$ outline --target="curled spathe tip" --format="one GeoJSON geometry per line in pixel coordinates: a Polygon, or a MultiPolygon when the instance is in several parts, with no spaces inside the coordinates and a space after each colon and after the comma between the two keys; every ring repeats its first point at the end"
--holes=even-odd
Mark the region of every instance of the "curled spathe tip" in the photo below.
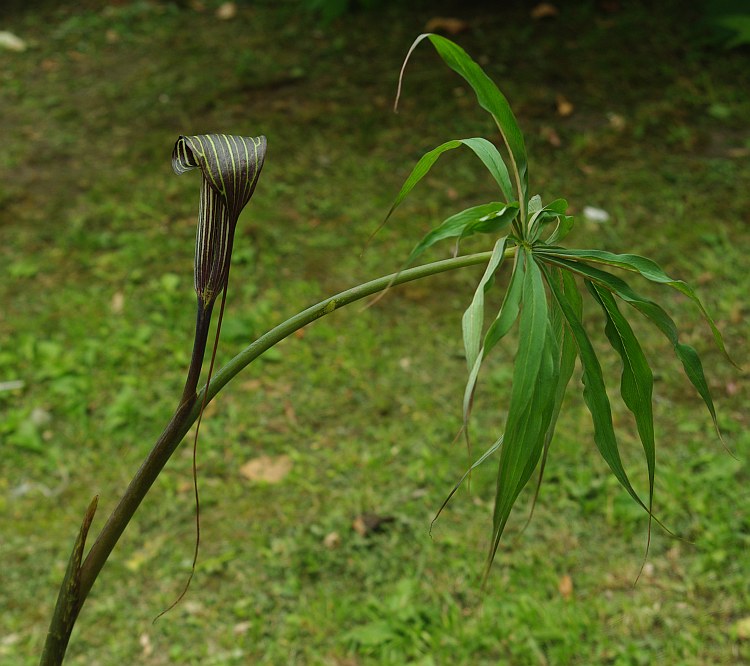
{"type": "Polygon", "coordinates": [[[248,202],[253,194],[265,158],[267,143],[265,136],[250,137],[222,134],[204,134],[206,135],[180,136],[175,145],[172,156],[173,171],[178,175],[199,167],[208,185],[222,197],[227,208],[237,216],[248,202]]]}

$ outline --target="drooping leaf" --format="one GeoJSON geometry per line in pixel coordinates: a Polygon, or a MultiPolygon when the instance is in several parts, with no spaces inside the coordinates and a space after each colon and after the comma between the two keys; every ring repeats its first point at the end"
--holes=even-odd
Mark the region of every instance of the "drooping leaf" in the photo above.
{"type": "Polygon", "coordinates": [[[411,252],[406,262],[407,266],[411,264],[426,250],[437,242],[451,238],[463,239],[477,233],[497,233],[510,224],[517,214],[518,210],[517,204],[506,204],[498,202],[493,202],[483,205],[472,207],[451,216],[442,222],[435,228],[426,234],[411,252]]]}
{"type": "Polygon", "coordinates": [[[619,309],[612,292],[586,279],[585,285],[602,307],[606,320],[605,333],[612,347],[619,355],[622,361],[622,369],[620,391],[624,403],[634,416],[647,463],[649,482],[649,511],[652,512],[655,471],[655,440],[652,401],[653,385],[653,374],[643,351],[629,323],[619,309]]]}
{"type": "Polygon", "coordinates": [[[200,169],[203,176],[201,189],[195,260],[195,289],[200,299],[206,304],[213,301],[226,285],[231,257],[235,229],[239,215],[252,196],[265,159],[266,141],[264,136],[254,138],[220,134],[180,136],[175,145],[172,156],[172,167],[178,175],[195,168],[200,169]]]}
{"type": "Polygon", "coordinates": [[[484,306],[485,294],[489,289],[494,281],[494,277],[504,258],[507,242],[507,236],[497,240],[485,271],[476,289],[471,303],[464,313],[462,319],[462,326],[464,346],[468,369],[472,369],[480,351],[484,316],[484,306]]]}
{"type": "Polygon", "coordinates": [[[704,402],[711,416],[719,439],[723,442],[714,405],[699,355],[694,348],[687,344],[679,342],[678,330],[672,318],[656,303],[636,293],[624,280],[607,272],[584,263],[557,259],[553,261],[548,259],[553,263],[579,274],[608,289],[637,309],[651,321],[668,339],[682,364],[686,375],[704,402]]]}
{"type": "Polygon", "coordinates": [[[570,328],[576,344],[583,371],[584,399],[591,414],[594,427],[594,438],[597,448],[617,479],[639,505],[649,511],[632,486],[622,463],[612,421],[611,409],[600,364],[580,318],[556,281],[548,277],[548,284],[570,328]]]}
{"type": "Polygon", "coordinates": [[[518,199],[521,205],[521,219],[526,220],[528,179],[527,168],[527,159],[523,136],[513,113],[507,100],[494,83],[474,60],[459,46],[446,38],[433,34],[423,34],[418,37],[412,45],[407,56],[404,67],[410,55],[419,43],[425,39],[429,39],[445,63],[467,81],[474,91],[480,105],[493,117],[508,150],[518,193],[518,199]]]}
{"type": "Polygon", "coordinates": [[[699,309],[711,329],[717,346],[732,364],[736,365],[726,350],[722,336],[715,323],[692,288],[682,280],[676,280],[667,275],[656,262],[642,256],[630,254],[616,254],[604,251],[596,250],[552,248],[545,248],[544,252],[557,257],[601,263],[638,273],[643,277],[653,282],[670,286],[687,296],[699,309]]]}
{"type": "Polygon", "coordinates": [[[523,257],[522,267],[523,276],[519,325],[519,343],[514,365],[513,380],[504,441],[500,456],[493,520],[493,536],[488,561],[488,567],[493,559],[513,505],[518,495],[529,479],[538,461],[551,414],[551,398],[554,391],[552,379],[555,374],[555,341],[548,319],[547,299],[540,271],[528,248],[519,249],[519,256],[523,257]]]}
{"type": "Polygon", "coordinates": [[[395,210],[428,172],[443,153],[457,148],[463,145],[471,149],[482,162],[499,185],[504,197],[508,201],[514,201],[514,197],[507,168],[497,148],[489,141],[480,137],[473,138],[450,140],[426,153],[421,157],[404,183],[389,211],[379,228],[385,224],[395,210]]]}

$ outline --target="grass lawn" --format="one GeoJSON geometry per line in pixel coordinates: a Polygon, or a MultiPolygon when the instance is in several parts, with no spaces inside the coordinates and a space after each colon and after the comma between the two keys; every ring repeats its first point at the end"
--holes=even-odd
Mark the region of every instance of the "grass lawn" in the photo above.
{"type": "MultiPolygon", "coordinates": [[[[176,136],[214,131],[268,137],[268,157],[254,197],[239,223],[218,364],[286,317],[338,290],[396,270],[423,233],[452,212],[496,198],[491,180],[469,152],[446,155],[368,248],[361,251],[419,155],[447,139],[494,134],[467,87],[425,46],[413,54],[398,115],[391,112],[399,67],[409,45],[433,15],[458,14],[471,28],[456,38],[504,89],[526,134],[532,193],[567,198],[579,222],[566,244],[645,254],[694,286],[719,324],[735,359],[747,368],[750,219],[750,64],[747,50],[726,51],[706,43],[698,16],[678,2],[625,3],[613,14],[588,3],[560,3],[559,17],[532,21],[526,3],[471,3],[362,11],[321,26],[291,2],[239,2],[233,19],[217,19],[215,0],[177,5],[145,0],[87,1],[8,9],[0,26],[26,40],[25,52],[0,52],[0,382],[19,382],[0,391],[0,664],[36,664],[70,548],[87,502],[99,493],[98,529],[177,404],[190,356],[194,318],[192,266],[199,176],[174,177],[169,160],[176,136]],[[581,215],[586,205],[607,210],[609,221],[594,223],[581,215]]],[[[70,665],[399,664],[724,665],[750,663],[750,507],[748,374],[726,364],[697,312],[681,294],[646,283],[638,287],[663,302],[703,358],[731,456],[725,451],[663,336],[636,321],[654,370],[657,438],[656,514],[679,538],[655,528],[642,575],[648,518],[621,489],[596,451],[577,371],[561,416],[534,519],[522,533],[533,489],[522,493],[484,592],[479,588],[490,535],[495,471],[491,461],[478,470],[428,534],[430,521],[466,465],[466,449],[452,440],[460,425],[465,370],[460,321],[483,269],[474,267],[396,288],[369,310],[355,305],[324,318],[282,343],[233,381],[208,408],[201,432],[202,547],[196,576],[185,601],[155,624],[151,620],[177,597],[189,573],[194,535],[190,446],[179,448],[119,543],[84,607],[67,654],[70,665]],[[288,461],[289,471],[278,483],[248,479],[246,463],[261,456],[288,461]],[[388,517],[379,531],[363,534],[358,516],[388,517]]],[[[483,370],[473,419],[476,447],[486,447],[501,433],[508,403],[513,336],[483,370]]],[[[627,467],[639,491],[647,490],[645,465],[631,416],[617,398],[612,405],[627,467]]],[[[584,304],[611,388],[617,389],[620,362],[607,348],[597,307],[584,304]]],[[[438,245],[425,259],[445,258],[451,248],[438,245]]],[[[492,247],[472,239],[465,252],[492,247]]]]}

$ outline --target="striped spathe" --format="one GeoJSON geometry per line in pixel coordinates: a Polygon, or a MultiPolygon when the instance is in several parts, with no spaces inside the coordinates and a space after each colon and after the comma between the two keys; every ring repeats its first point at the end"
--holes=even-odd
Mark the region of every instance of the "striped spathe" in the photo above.
{"type": "Polygon", "coordinates": [[[212,303],[225,286],[227,282],[235,229],[239,215],[252,196],[264,161],[267,145],[265,137],[246,137],[222,134],[207,134],[191,136],[180,136],[175,145],[172,156],[172,167],[178,175],[195,168],[200,169],[203,176],[201,190],[196,245],[194,281],[196,293],[205,304],[212,303]]]}

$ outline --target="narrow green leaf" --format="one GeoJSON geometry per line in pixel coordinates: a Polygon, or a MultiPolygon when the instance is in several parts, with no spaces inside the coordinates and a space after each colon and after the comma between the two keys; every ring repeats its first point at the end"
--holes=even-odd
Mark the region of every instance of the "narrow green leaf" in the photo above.
{"type": "Polygon", "coordinates": [[[659,328],[672,345],[675,352],[682,364],[686,375],[704,402],[710,414],[719,439],[723,442],[716,411],[699,356],[695,349],[689,345],[680,342],[677,328],[671,317],[656,303],[637,294],[624,280],[607,272],[584,263],[546,257],[546,261],[575,272],[608,289],[637,309],[659,328]]]}
{"type": "Polygon", "coordinates": [[[723,338],[715,323],[692,288],[682,280],[675,280],[666,274],[656,262],[642,256],[629,254],[616,254],[605,251],[555,248],[545,248],[543,252],[554,256],[577,261],[582,260],[605,264],[638,273],[643,277],[654,282],[667,285],[679,291],[688,297],[699,309],[712,331],[717,346],[731,363],[736,366],[726,350],[723,338]]]}
{"type": "Polygon", "coordinates": [[[463,145],[471,149],[486,167],[498,184],[505,198],[509,201],[515,200],[507,168],[497,148],[489,140],[479,137],[474,138],[450,140],[426,153],[421,157],[404,183],[389,211],[379,228],[385,224],[395,210],[428,172],[443,153],[457,148],[463,145]]]}
{"type": "Polygon", "coordinates": [[[539,211],[542,210],[543,206],[541,196],[537,194],[530,198],[527,207],[529,219],[530,218],[539,211]]]}
{"type": "Polygon", "coordinates": [[[525,253],[518,252],[513,274],[504,298],[502,306],[485,335],[484,344],[484,350],[487,355],[494,347],[509,331],[518,317],[520,306],[522,287],[523,264],[525,253]]]}
{"type": "Polygon", "coordinates": [[[496,181],[504,197],[508,201],[513,201],[518,198],[514,195],[509,173],[506,165],[496,146],[487,139],[480,137],[462,139],[463,144],[472,150],[481,161],[496,181]]]}
{"type": "Polygon", "coordinates": [[[548,245],[552,245],[560,241],[566,237],[572,229],[576,219],[572,216],[563,215],[558,218],[557,225],[545,242],[548,245]]]}
{"type": "MultiPolygon", "coordinates": [[[[550,323],[557,342],[560,356],[556,359],[557,375],[555,383],[554,403],[549,425],[546,433],[540,466],[538,480],[527,524],[531,519],[543,478],[548,454],[566,391],[574,370],[577,356],[575,342],[569,327],[564,325],[564,317],[556,301],[552,301],[551,306],[550,323]]],[[[569,302],[578,317],[582,317],[582,300],[574,279],[569,272],[553,269],[551,279],[555,279],[562,285],[565,297],[569,302]]]]}
{"type": "Polygon", "coordinates": [[[523,266],[525,253],[517,252],[509,285],[504,297],[502,305],[485,336],[483,344],[478,353],[471,368],[464,393],[463,404],[463,428],[468,444],[469,440],[468,431],[468,425],[478,376],[483,360],[497,343],[510,329],[518,317],[523,281],[523,266]]]}
{"type": "Polygon", "coordinates": [[[538,239],[543,229],[546,225],[559,220],[563,217],[565,217],[565,213],[568,207],[567,201],[563,199],[558,199],[538,210],[533,213],[529,220],[529,241],[533,242],[538,239]]]}
{"type": "Polygon", "coordinates": [[[612,421],[611,409],[600,364],[580,318],[556,281],[548,277],[547,281],[555,298],[561,309],[575,340],[583,370],[584,399],[591,414],[594,427],[594,438],[597,448],[617,479],[639,505],[649,511],[632,486],[622,463],[612,421]]]}
{"type": "Polygon", "coordinates": [[[517,214],[518,208],[516,204],[507,204],[496,202],[492,202],[484,205],[472,207],[451,216],[442,222],[434,229],[427,233],[411,252],[405,264],[410,265],[427,249],[438,242],[450,238],[462,239],[477,233],[497,233],[510,224],[517,214]]]}
{"type": "Polygon", "coordinates": [[[605,333],[611,345],[622,359],[622,370],[620,390],[624,403],[633,414],[646,459],[649,479],[649,511],[652,512],[655,469],[655,440],[652,402],[653,384],[653,374],[643,351],[629,323],[619,309],[612,293],[603,287],[586,280],[585,284],[602,308],[606,319],[605,333]]]}
{"type": "Polygon", "coordinates": [[[524,256],[520,319],[519,324],[519,344],[514,365],[513,380],[504,442],[500,455],[493,522],[493,536],[488,561],[488,569],[493,559],[512,508],[520,492],[528,481],[539,459],[551,413],[551,400],[554,390],[553,377],[554,373],[555,341],[548,319],[547,299],[540,271],[527,247],[518,252],[524,256]]]}
{"type": "MultiPolygon", "coordinates": [[[[508,150],[521,206],[521,218],[525,221],[527,212],[527,192],[528,186],[527,159],[523,136],[513,113],[507,100],[494,83],[481,68],[462,48],[446,38],[433,34],[425,34],[419,36],[410,49],[409,55],[421,41],[428,38],[446,64],[467,81],[474,91],[480,105],[493,117],[508,150]]],[[[509,201],[514,197],[508,197],[509,201]]]]}
{"type": "MultiPolygon", "coordinates": [[[[564,325],[564,316],[557,303],[553,301],[554,306],[550,320],[557,339],[558,345],[560,351],[559,374],[555,392],[555,402],[551,427],[547,435],[547,441],[551,440],[554,432],[554,425],[557,419],[567,387],[575,367],[576,351],[575,341],[569,328],[564,325]]],[[[556,271],[557,275],[552,277],[562,283],[564,295],[578,318],[582,318],[582,298],[572,275],[563,271],[556,271]]]]}
{"type": "Polygon", "coordinates": [[[480,350],[484,316],[484,296],[494,281],[494,277],[503,260],[507,242],[507,236],[497,240],[485,271],[476,289],[471,303],[464,313],[462,319],[463,338],[466,358],[469,371],[473,368],[480,350]]]}

